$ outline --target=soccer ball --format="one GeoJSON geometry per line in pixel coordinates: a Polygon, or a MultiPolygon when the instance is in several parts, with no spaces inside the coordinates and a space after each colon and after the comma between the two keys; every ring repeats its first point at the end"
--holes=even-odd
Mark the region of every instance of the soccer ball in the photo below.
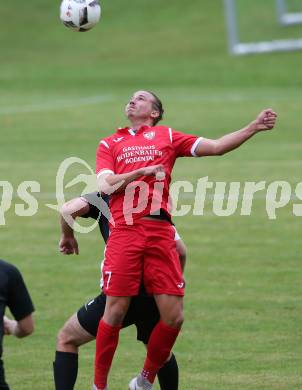
{"type": "Polygon", "coordinates": [[[60,7],[60,18],[64,25],[74,31],[84,32],[89,30],[97,24],[100,19],[101,15],[101,8],[99,0],[63,0],[60,7]]]}

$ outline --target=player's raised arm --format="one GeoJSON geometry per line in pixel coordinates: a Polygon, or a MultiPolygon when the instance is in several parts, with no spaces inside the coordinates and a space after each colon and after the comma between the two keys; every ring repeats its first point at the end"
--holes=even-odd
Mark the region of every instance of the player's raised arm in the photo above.
{"type": "Polygon", "coordinates": [[[230,133],[216,140],[209,139],[203,138],[196,148],[195,151],[196,156],[200,157],[203,156],[213,156],[222,155],[231,151],[237,148],[258,132],[270,130],[274,128],[276,122],[277,114],[271,109],[265,109],[258,115],[256,119],[240,130],[230,133]]]}

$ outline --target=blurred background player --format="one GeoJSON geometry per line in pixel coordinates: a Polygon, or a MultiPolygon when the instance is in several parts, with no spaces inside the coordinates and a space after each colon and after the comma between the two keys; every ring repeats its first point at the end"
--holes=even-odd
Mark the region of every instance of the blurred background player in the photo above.
{"type": "Polygon", "coordinates": [[[3,335],[12,335],[21,338],[28,336],[34,331],[34,323],[32,314],[34,311],[34,307],[30,296],[22,276],[19,270],[14,265],[10,264],[3,260],[0,260],[0,342],[0,390],[8,390],[9,387],[5,380],[4,368],[2,358],[3,346],[3,335]],[[15,320],[10,319],[4,315],[6,307],[8,307],[15,319],[15,320]]]}
{"type": "MultiPolygon", "coordinates": [[[[54,377],[56,390],[73,390],[76,381],[78,369],[78,348],[82,345],[95,339],[100,319],[102,318],[104,312],[106,300],[106,296],[102,293],[83,306],[74,314],[69,318],[62,329],[58,332],[56,356],[54,364],[54,377]]],[[[79,253],[78,243],[74,235],[74,230],[66,220],[70,215],[73,220],[78,217],[91,218],[98,220],[98,224],[103,238],[106,244],[109,236],[109,228],[108,219],[105,217],[108,200],[108,196],[101,197],[97,191],[71,200],[62,206],[60,223],[62,233],[59,248],[62,253],[66,255],[75,254],[79,253]]],[[[137,329],[137,339],[146,345],[152,331],[159,319],[159,313],[153,297],[146,294],[142,287],[139,296],[133,299],[122,325],[123,328],[131,325],[135,325],[137,329]]],[[[168,360],[157,374],[161,390],[178,390],[178,366],[174,354],[171,354],[168,360]]],[[[176,244],[182,269],[184,269],[186,258],[186,249],[184,243],[175,231],[175,236],[176,244]]]]}
{"type": "Polygon", "coordinates": [[[271,109],[263,110],[254,121],[244,128],[215,140],[198,137],[179,132],[165,126],[157,126],[164,112],[160,99],[153,93],[146,91],[136,91],[126,106],[126,115],[130,123],[130,127],[120,128],[112,135],[101,140],[97,151],[96,166],[100,191],[111,195],[110,200],[110,208],[115,226],[107,243],[103,270],[104,290],[107,296],[105,312],[98,329],[96,347],[94,389],[107,390],[107,378],[118,342],[119,332],[123,320],[133,296],[137,295],[142,274],[147,292],[154,295],[160,314],[161,319],[153,330],[148,346],[146,359],[141,373],[129,383],[130,390],[151,390],[156,374],[167,358],[175,342],[183,322],[183,305],[184,283],[171,236],[169,201],[169,189],[171,174],[176,158],[186,156],[197,157],[222,155],[236,148],[260,131],[272,129],[275,125],[276,115],[271,109]],[[163,186],[158,182],[162,180],[163,186]]]}

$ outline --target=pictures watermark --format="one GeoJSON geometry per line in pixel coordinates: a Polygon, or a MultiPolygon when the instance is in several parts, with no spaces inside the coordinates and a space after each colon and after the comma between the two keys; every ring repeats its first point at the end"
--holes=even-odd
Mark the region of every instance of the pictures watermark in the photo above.
{"type": "MultiPolygon", "coordinates": [[[[242,216],[250,216],[253,211],[253,203],[256,198],[264,200],[266,213],[269,219],[277,219],[277,210],[289,205],[291,201],[302,200],[302,182],[298,183],[292,189],[292,185],[286,181],[274,181],[269,183],[265,181],[253,182],[255,181],[237,182],[215,182],[209,181],[208,177],[204,177],[197,180],[195,187],[190,181],[178,181],[171,184],[170,191],[175,200],[175,205],[173,213],[174,216],[184,216],[190,213],[195,216],[204,215],[205,204],[207,199],[211,201],[213,214],[220,217],[225,217],[233,215],[237,212],[242,216]],[[181,188],[187,194],[191,194],[194,201],[192,205],[185,205],[177,206],[181,188]],[[210,197],[208,193],[210,188],[214,191],[210,197]]],[[[302,216],[302,204],[296,203],[292,203],[292,212],[294,216],[302,216]]]]}
{"type": "MultiPolygon", "coordinates": [[[[252,181],[239,182],[211,181],[207,175],[193,182],[185,180],[171,182],[168,203],[172,217],[187,216],[187,215],[200,216],[205,215],[205,209],[210,210],[215,216],[222,217],[232,216],[236,213],[242,216],[250,216],[255,211],[254,202],[256,198],[263,201],[266,214],[268,219],[275,220],[278,216],[278,211],[287,206],[292,216],[302,217],[302,182],[292,184],[284,180],[269,182],[264,180],[256,182],[252,181]]],[[[52,195],[56,200],[56,204],[43,203],[43,205],[59,213],[66,200],[71,188],[79,183],[83,188],[79,196],[96,191],[98,185],[97,178],[89,164],[85,161],[77,157],[68,157],[59,166],[55,176],[55,190],[52,195]],[[71,169],[74,177],[65,184],[66,177],[70,175],[71,169]]],[[[37,214],[42,202],[42,186],[38,181],[28,180],[21,182],[15,190],[10,182],[2,180],[0,184],[0,226],[4,226],[6,222],[6,213],[13,208],[16,215],[22,217],[31,217],[37,214]],[[12,201],[17,197],[18,201],[12,201]]],[[[148,206],[153,213],[159,210],[162,200],[166,198],[165,189],[165,175],[156,175],[152,188],[144,181],[135,181],[130,183],[123,189],[125,193],[122,210],[126,223],[132,224],[134,215],[143,212],[148,206]]],[[[72,225],[74,230],[82,233],[86,233],[94,229],[98,221],[88,226],[82,226],[78,221],[74,221],[72,217],[63,215],[68,224],[72,225]]],[[[95,206],[99,208],[101,213],[109,220],[114,223],[107,203],[98,197],[95,206]]],[[[119,188],[120,183],[112,187],[112,191],[119,188]]]]}

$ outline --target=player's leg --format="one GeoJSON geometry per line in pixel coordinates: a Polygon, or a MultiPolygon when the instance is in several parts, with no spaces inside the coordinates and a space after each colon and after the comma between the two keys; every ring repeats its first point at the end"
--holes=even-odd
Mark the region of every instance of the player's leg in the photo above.
{"type": "Polygon", "coordinates": [[[123,321],[130,304],[131,297],[138,294],[142,273],[142,254],[145,243],[140,240],[140,235],[135,226],[117,227],[113,229],[106,247],[104,264],[102,272],[104,284],[102,289],[107,296],[107,300],[103,318],[99,324],[96,341],[94,388],[101,390],[106,389],[108,376],[116,348],[118,344],[119,332],[123,321]]]}
{"type": "MultiPolygon", "coordinates": [[[[161,390],[178,390],[179,378],[179,371],[177,361],[175,355],[171,352],[167,362],[162,366],[158,372],[157,376],[160,384],[161,390]]],[[[183,272],[185,267],[186,261],[186,247],[183,241],[175,228],[175,236],[174,238],[179,259],[181,266],[183,272]]]]}
{"type": "Polygon", "coordinates": [[[58,333],[55,360],[53,364],[55,385],[56,390],[73,390],[77,377],[78,367],[78,347],[92,340],[94,337],[84,330],[79,323],[77,318],[77,314],[73,314],[67,321],[63,327],[58,333]]]}
{"type": "MultiPolygon", "coordinates": [[[[154,298],[143,291],[141,291],[138,297],[133,298],[132,302],[125,319],[135,324],[137,329],[137,340],[143,342],[147,348],[150,336],[154,328],[157,324],[160,318],[159,312],[154,298]]],[[[177,361],[173,353],[171,353],[168,359],[158,372],[157,375],[161,390],[178,390],[179,374],[177,361]]]]}
{"type": "Polygon", "coordinates": [[[130,305],[131,297],[123,297],[107,296],[105,311],[102,319],[100,320],[96,339],[95,367],[94,382],[94,389],[103,390],[107,389],[107,379],[114,355],[116,349],[118,344],[119,334],[125,316],[130,305]]]}
{"type": "Polygon", "coordinates": [[[161,318],[160,320],[152,332],[148,345],[147,355],[142,372],[143,377],[147,379],[149,383],[153,383],[157,373],[167,360],[170,355],[172,349],[178,335],[183,322],[183,299],[181,296],[163,295],[156,295],[155,297],[160,313],[161,318]]]}
{"type": "MultiPolygon", "coordinates": [[[[171,352],[170,356],[164,365],[160,369],[157,374],[160,385],[161,390],[178,390],[179,378],[179,371],[177,361],[175,355],[171,352]]],[[[175,240],[176,248],[181,266],[183,272],[185,267],[186,261],[186,256],[187,252],[186,247],[183,241],[179,235],[176,230],[175,236],[175,240]]]]}
{"type": "MultiPolygon", "coordinates": [[[[140,374],[130,382],[129,387],[130,390],[151,390],[156,376],[170,356],[173,346],[176,340],[183,322],[182,310],[183,304],[183,298],[178,296],[164,295],[157,295],[156,298],[161,315],[161,319],[152,332],[147,349],[147,354],[143,368],[140,374]]],[[[170,390],[170,384],[168,383],[168,389],[170,390]]],[[[174,365],[174,358],[171,363],[174,365]]]]}
{"type": "Polygon", "coordinates": [[[148,231],[148,247],[144,259],[144,281],[147,291],[154,294],[160,313],[161,318],[152,333],[149,341],[147,355],[143,369],[136,381],[130,383],[130,389],[134,389],[137,384],[143,389],[152,389],[152,384],[157,373],[167,360],[178,335],[183,321],[183,305],[184,283],[181,269],[174,239],[175,233],[174,229],[169,225],[159,222],[143,221],[148,231]]]}
{"type": "Polygon", "coordinates": [[[55,361],[53,365],[55,385],[56,390],[73,390],[77,378],[78,366],[78,348],[82,345],[92,340],[96,337],[99,322],[104,312],[106,300],[105,296],[101,294],[80,308],[77,313],[71,316],[59,332],[57,338],[57,347],[55,361]]]}
{"type": "Polygon", "coordinates": [[[78,347],[94,339],[94,336],[87,332],[80,324],[78,320],[77,314],[75,313],[70,317],[64,325],[62,329],[59,331],[57,339],[57,351],[73,353],[78,354],[78,347]]]}
{"type": "Polygon", "coordinates": [[[178,390],[179,380],[179,370],[177,361],[175,356],[174,353],[171,353],[167,362],[160,369],[157,374],[157,375],[161,390],[178,390]]]}

